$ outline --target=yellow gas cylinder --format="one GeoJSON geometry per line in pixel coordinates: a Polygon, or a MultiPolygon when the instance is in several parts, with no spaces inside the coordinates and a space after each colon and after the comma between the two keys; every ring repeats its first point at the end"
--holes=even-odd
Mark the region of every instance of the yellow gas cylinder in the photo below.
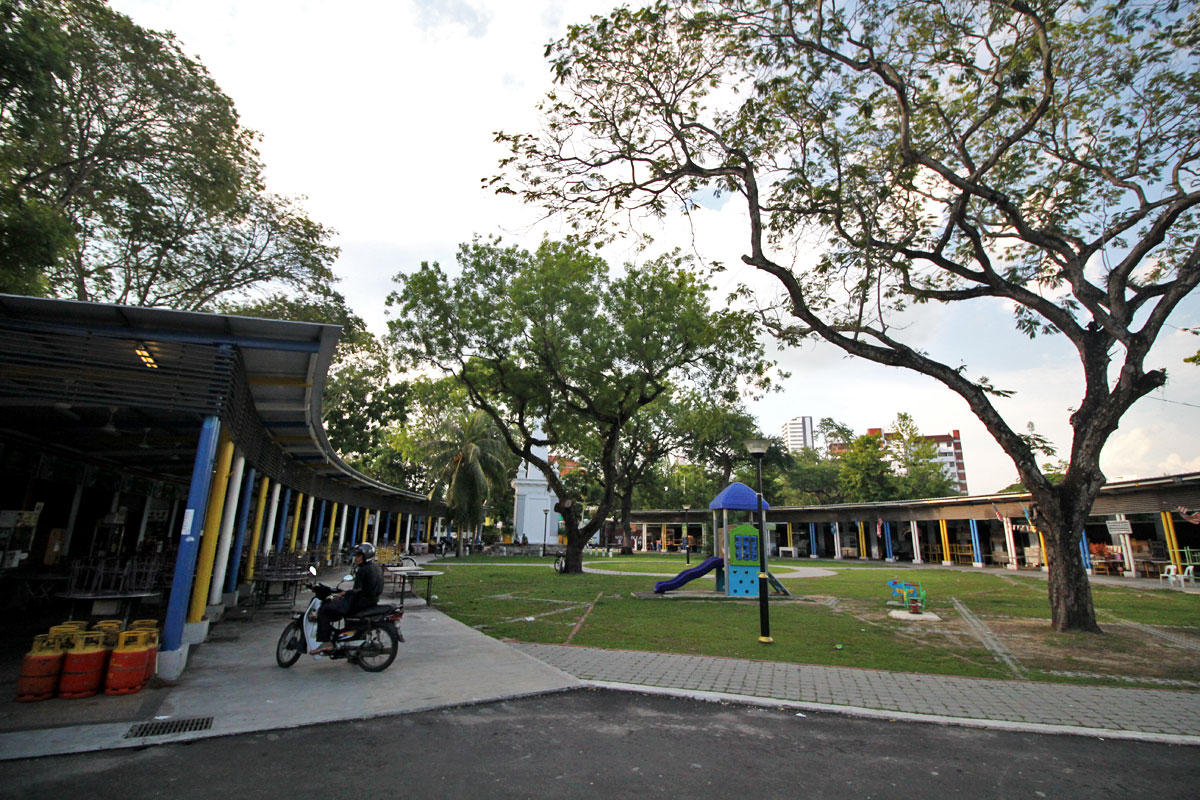
{"type": "Polygon", "coordinates": [[[58,696],[65,699],[75,699],[88,697],[96,694],[100,689],[103,682],[109,651],[105,646],[105,631],[75,632],[72,636],[70,646],[64,656],[58,688],[58,696]]]}
{"type": "Polygon", "coordinates": [[[151,633],[145,630],[130,630],[119,633],[118,642],[109,659],[106,675],[104,693],[110,695],[132,694],[138,691],[146,684],[146,662],[150,654],[148,641],[151,633]]]}
{"type": "Polygon", "coordinates": [[[92,625],[92,631],[102,631],[105,635],[105,644],[110,650],[116,647],[118,643],[118,637],[120,633],[124,628],[124,623],[120,620],[99,620],[92,625]]]}
{"type": "Polygon", "coordinates": [[[34,637],[32,650],[24,656],[17,684],[16,702],[29,702],[43,700],[53,697],[60,678],[64,656],[57,637],[46,634],[41,634],[34,637]]]}

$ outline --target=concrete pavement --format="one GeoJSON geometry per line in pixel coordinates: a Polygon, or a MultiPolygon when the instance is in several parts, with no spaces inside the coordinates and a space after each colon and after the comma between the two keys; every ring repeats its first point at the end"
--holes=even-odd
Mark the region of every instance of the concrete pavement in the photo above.
{"type": "Polygon", "coordinates": [[[0,704],[0,760],[133,747],[413,712],[595,687],[894,719],[906,719],[1000,729],[1200,745],[1200,691],[1113,688],[967,678],[693,656],[497,641],[431,608],[410,604],[401,626],[406,639],[392,668],[372,675],[344,662],[303,656],[292,669],[279,669],[274,658],[275,641],[289,619],[286,613],[257,612],[250,618],[213,625],[209,640],[192,651],[189,666],[176,685],[148,686],[136,695],[0,704]]]}

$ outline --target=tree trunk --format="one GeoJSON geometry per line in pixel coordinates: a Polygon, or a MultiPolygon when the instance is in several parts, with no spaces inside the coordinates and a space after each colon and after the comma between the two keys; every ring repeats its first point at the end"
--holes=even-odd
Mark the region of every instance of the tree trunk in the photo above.
{"type": "Polygon", "coordinates": [[[1045,556],[1048,567],[1048,595],[1053,629],[1059,632],[1074,631],[1102,633],[1096,622],[1088,576],[1084,567],[1080,549],[1083,527],[1096,493],[1063,483],[1042,499],[1038,497],[1046,492],[1034,492],[1035,504],[1033,522],[1043,532],[1047,552],[1045,556]]]}

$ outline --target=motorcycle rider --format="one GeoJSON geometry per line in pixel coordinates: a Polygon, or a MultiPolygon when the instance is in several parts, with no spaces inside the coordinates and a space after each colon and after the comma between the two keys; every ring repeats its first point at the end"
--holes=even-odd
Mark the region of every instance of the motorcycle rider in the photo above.
{"type": "Polygon", "coordinates": [[[322,604],[318,612],[317,641],[321,644],[309,654],[316,655],[331,651],[332,623],[337,620],[375,606],[385,584],[381,568],[375,561],[375,547],[367,541],[353,546],[352,551],[355,568],[353,587],[332,596],[322,604]]]}

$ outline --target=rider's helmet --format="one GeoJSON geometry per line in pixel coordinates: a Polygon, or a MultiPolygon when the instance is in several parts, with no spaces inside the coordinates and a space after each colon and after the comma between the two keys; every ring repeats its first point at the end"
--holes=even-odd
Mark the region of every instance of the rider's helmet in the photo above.
{"type": "Polygon", "coordinates": [[[354,546],[351,551],[352,555],[361,555],[364,563],[370,562],[375,557],[376,551],[375,547],[370,542],[363,542],[354,546]]]}

